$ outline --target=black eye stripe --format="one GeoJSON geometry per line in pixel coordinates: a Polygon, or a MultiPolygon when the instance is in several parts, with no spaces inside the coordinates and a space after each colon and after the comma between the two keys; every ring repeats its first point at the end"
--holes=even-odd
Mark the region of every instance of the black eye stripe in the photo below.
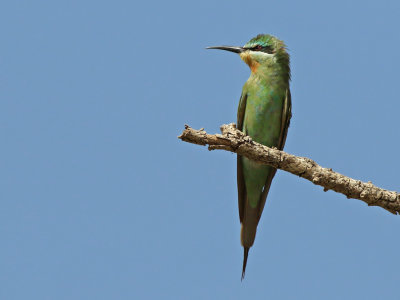
{"type": "Polygon", "coordinates": [[[269,54],[273,54],[274,53],[274,49],[273,51],[272,47],[268,46],[264,48],[263,51],[264,52],[265,52],[269,54]]]}
{"type": "Polygon", "coordinates": [[[255,51],[266,52],[264,53],[273,54],[274,52],[274,50],[269,46],[265,46],[257,45],[251,48],[250,49],[250,50],[255,51]]]}

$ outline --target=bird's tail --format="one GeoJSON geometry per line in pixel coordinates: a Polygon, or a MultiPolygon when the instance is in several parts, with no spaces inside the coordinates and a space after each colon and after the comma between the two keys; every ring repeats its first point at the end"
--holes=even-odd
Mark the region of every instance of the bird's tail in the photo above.
{"type": "Polygon", "coordinates": [[[243,280],[245,276],[245,272],[246,268],[248,255],[249,251],[250,248],[248,247],[244,247],[244,251],[243,264],[242,272],[241,281],[243,280]]]}

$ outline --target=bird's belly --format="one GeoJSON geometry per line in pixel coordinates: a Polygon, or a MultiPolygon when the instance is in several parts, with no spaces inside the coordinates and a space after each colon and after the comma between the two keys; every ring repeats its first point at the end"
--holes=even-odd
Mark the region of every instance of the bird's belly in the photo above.
{"type": "Polygon", "coordinates": [[[248,135],[255,141],[270,147],[274,146],[278,146],[280,135],[281,134],[282,118],[283,101],[276,101],[272,97],[268,97],[263,100],[257,99],[252,100],[251,98],[247,100],[246,110],[244,120],[244,131],[246,135],[248,135]]]}

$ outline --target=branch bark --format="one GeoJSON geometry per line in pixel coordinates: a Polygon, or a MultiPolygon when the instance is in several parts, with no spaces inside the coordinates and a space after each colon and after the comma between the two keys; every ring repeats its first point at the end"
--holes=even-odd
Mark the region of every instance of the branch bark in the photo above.
{"type": "Polygon", "coordinates": [[[257,143],[236,128],[234,123],[221,126],[221,134],[210,135],[205,132],[204,129],[196,130],[185,124],[185,129],[178,138],[186,142],[201,145],[209,145],[208,150],[224,150],[236,153],[263,164],[269,165],[275,168],[283,170],[308,180],[323,187],[325,191],[332,190],[336,192],[344,194],[347,198],[352,198],[362,200],[370,206],[379,206],[396,215],[400,213],[400,193],[379,188],[370,182],[364,182],[356,180],[336,172],[329,168],[322,167],[312,160],[308,158],[292,155],[274,148],[270,148],[261,144],[257,143]]]}

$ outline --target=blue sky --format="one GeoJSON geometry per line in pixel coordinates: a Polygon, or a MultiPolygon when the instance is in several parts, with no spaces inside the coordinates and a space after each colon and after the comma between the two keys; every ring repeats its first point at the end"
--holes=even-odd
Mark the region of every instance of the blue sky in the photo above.
{"type": "Polygon", "coordinates": [[[274,34],[286,42],[291,54],[293,115],[285,150],[293,154],[310,157],[322,165],[352,177],[392,190],[400,191],[398,172],[400,165],[398,78],[400,37],[398,33],[400,4],[395,1],[208,1],[3,1],[0,5],[0,136],[2,140],[0,170],[0,299],[398,299],[399,269],[399,217],[330,191],[326,193],[309,182],[284,172],[277,172],[260,224],[255,244],[251,251],[245,280],[240,282],[242,258],[236,192],[236,159],[234,154],[220,151],[208,152],[205,148],[181,142],[177,138],[186,124],[215,134],[221,124],[234,122],[241,89],[249,74],[248,68],[235,54],[203,50],[207,45],[242,45],[258,33],[274,34]]]}

